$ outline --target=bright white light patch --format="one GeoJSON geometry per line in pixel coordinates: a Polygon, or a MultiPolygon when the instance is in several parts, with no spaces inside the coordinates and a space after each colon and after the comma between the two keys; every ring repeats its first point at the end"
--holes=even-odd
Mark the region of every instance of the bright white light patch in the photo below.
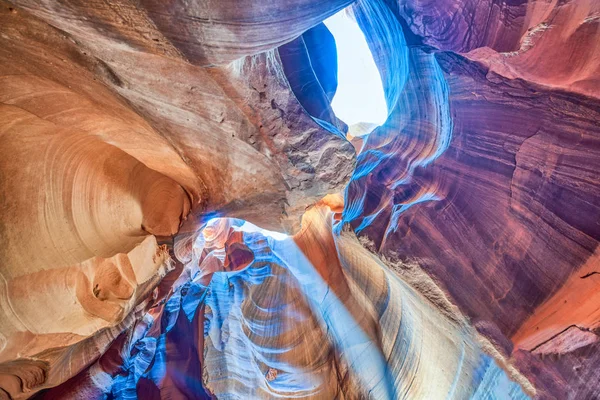
{"type": "Polygon", "coordinates": [[[336,42],[338,61],[338,87],[332,103],[332,107],[337,117],[349,125],[353,125],[362,122],[370,123],[381,126],[387,119],[387,106],[380,75],[373,58],[363,33],[357,23],[342,10],[326,20],[324,22],[334,37],[336,42]]]}
{"type": "Polygon", "coordinates": [[[281,233],[263,229],[257,226],[246,221],[239,229],[240,231],[247,232],[259,232],[265,236],[269,236],[277,240],[283,240],[289,237],[288,235],[281,233]]]}

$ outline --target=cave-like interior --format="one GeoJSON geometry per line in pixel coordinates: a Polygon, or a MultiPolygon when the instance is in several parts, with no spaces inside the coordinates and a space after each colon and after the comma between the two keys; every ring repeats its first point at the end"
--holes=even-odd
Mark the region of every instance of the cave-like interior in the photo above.
{"type": "Polygon", "coordinates": [[[0,0],[0,399],[368,399],[373,400],[516,399],[600,400],[600,0],[0,0]]]}

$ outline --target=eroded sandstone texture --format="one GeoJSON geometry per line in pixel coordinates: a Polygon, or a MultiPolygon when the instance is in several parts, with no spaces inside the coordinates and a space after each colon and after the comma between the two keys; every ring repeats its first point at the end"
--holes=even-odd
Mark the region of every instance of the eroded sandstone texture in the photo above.
{"type": "Polygon", "coordinates": [[[594,399],[600,397],[596,372],[600,363],[600,5],[594,0],[551,1],[391,0],[223,0],[167,1],[1,0],[0,13],[0,398],[189,398],[442,399],[489,398],[594,399]],[[381,74],[389,113],[386,123],[352,143],[346,139],[347,125],[336,117],[330,105],[337,86],[335,42],[322,20],[345,8],[363,30],[381,74]],[[292,235],[279,240],[243,222],[292,235]]]}

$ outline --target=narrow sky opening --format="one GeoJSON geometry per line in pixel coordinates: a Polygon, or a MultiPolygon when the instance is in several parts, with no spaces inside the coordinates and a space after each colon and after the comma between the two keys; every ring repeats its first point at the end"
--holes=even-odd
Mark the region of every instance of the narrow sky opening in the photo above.
{"type": "Polygon", "coordinates": [[[377,126],[381,125],[386,121],[388,111],[380,75],[364,35],[358,24],[342,10],[324,21],[325,24],[333,35],[336,42],[338,62],[338,87],[332,103],[332,107],[337,117],[350,126],[360,123],[372,124],[377,126]]]}
{"type": "Polygon", "coordinates": [[[248,232],[249,233],[258,232],[265,236],[271,237],[277,240],[283,240],[289,237],[287,234],[277,232],[263,229],[247,221],[235,218],[215,217],[208,220],[203,228],[210,232],[209,235],[213,235],[220,232],[227,235],[229,228],[233,228],[236,231],[248,232]],[[225,230],[219,228],[219,225],[226,227],[225,230]]]}
{"type": "Polygon", "coordinates": [[[283,233],[263,229],[251,223],[246,221],[239,229],[240,231],[247,232],[259,232],[265,236],[269,236],[277,240],[283,240],[289,237],[289,236],[283,233]]]}

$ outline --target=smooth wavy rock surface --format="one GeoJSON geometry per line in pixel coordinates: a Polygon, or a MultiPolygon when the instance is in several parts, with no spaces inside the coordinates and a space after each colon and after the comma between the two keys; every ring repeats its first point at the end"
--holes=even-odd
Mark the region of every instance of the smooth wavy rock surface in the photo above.
{"type": "Polygon", "coordinates": [[[590,368],[597,363],[598,284],[594,273],[600,268],[597,252],[600,214],[599,111],[595,46],[587,43],[597,37],[596,4],[583,1],[565,4],[533,2],[510,5],[490,2],[477,6],[455,2],[402,2],[396,10],[399,23],[409,25],[413,36],[407,35],[407,52],[398,46],[377,62],[384,71],[392,58],[410,59],[408,77],[405,84],[387,83],[386,92],[402,88],[387,122],[364,139],[359,152],[357,167],[347,190],[343,220],[350,222],[357,233],[371,241],[372,249],[394,260],[415,260],[436,280],[482,332],[499,344],[514,341],[502,346],[509,354],[515,346],[515,357],[544,390],[537,395],[550,398],[593,398],[599,392],[595,385],[583,385],[584,367],[565,367],[559,362],[540,357],[544,354],[567,356],[590,368]],[[527,50],[509,56],[521,59],[522,73],[507,74],[493,63],[519,42],[520,35],[507,33],[528,26],[527,18],[551,19],[555,25],[539,34],[542,39],[526,42],[527,50]],[[589,75],[587,91],[549,78],[540,69],[552,67],[557,78],[562,67],[589,75]],[[534,57],[546,57],[547,46],[570,57],[570,62],[533,62],[534,57]],[[485,25],[480,15],[489,4],[491,12],[482,14],[494,22],[485,25]],[[427,55],[432,49],[424,44],[448,50],[427,55]],[[577,46],[564,44],[581,34],[577,46]],[[506,18],[494,18],[495,12],[503,12],[506,18]],[[585,48],[586,54],[579,57],[576,52],[585,48]],[[539,356],[520,355],[523,350],[539,356]],[[415,68],[414,63],[431,60],[415,68]],[[549,38],[561,34],[561,41],[549,38]]]}
{"type": "Polygon", "coordinates": [[[440,49],[464,53],[471,59],[485,64],[490,70],[510,79],[518,78],[551,87],[564,89],[596,98],[600,98],[600,64],[598,60],[600,56],[600,4],[593,0],[563,1],[546,1],[532,0],[528,1],[466,0],[397,0],[388,0],[392,7],[398,7],[399,14],[409,28],[422,42],[440,49]]]}
{"type": "Polygon", "coordinates": [[[594,399],[600,396],[596,372],[600,366],[600,173],[600,5],[595,0],[329,0],[220,0],[0,1],[0,398],[145,399],[173,398],[458,399],[594,399]],[[349,127],[332,112],[331,101],[337,89],[336,42],[322,21],[342,9],[363,31],[382,80],[389,119],[379,127],[361,123],[349,127]]]}
{"type": "MultiPolygon", "coordinates": [[[[512,398],[527,398],[522,387],[511,381],[500,365],[532,391],[526,381],[495,351],[495,359],[483,351],[492,349],[456,311],[439,291],[435,304],[421,295],[363,247],[352,233],[344,232],[339,236],[332,236],[332,213],[322,204],[305,214],[304,227],[296,236],[278,240],[255,233],[239,233],[229,220],[221,220],[213,225],[216,229],[199,237],[194,247],[194,259],[186,267],[167,302],[153,309],[131,330],[124,343],[117,340],[123,365],[118,372],[105,367],[101,358],[85,375],[75,378],[78,391],[122,398],[184,397],[255,398],[484,398],[494,393],[506,393],[512,398]]],[[[44,398],[59,396],[74,386],[67,384],[45,393],[44,398]]],[[[421,272],[424,285],[429,280],[421,272]]],[[[409,268],[398,264],[395,268],[409,268]]]]}
{"type": "MultiPolygon", "coordinates": [[[[14,6],[2,2],[0,49],[0,117],[2,212],[2,304],[0,357],[5,391],[13,397],[59,383],[81,370],[102,353],[110,340],[101,339],[109,329],[112,341],[131,311],[148,303],[148,297],[172,261],[167,250],[157,243],[168,243],[176,232],[194,232],[210,215],[227,214],[279,229],[297,229],[304,208],[328,193],[341,190],[354,167],[354,148],[338,135],[326,131],[305,114],[285,80],[275,52],[210,69],[189,63],[175,48],[158,44],[137,24],[131,4],[100,9],[85,3],[31,3],[14,6]],[[121,32],[116,28],[127,14],[138,29],[121,32]],[[98,350],[82,345],[94,336],[98,350]],[[72,360],[52,361],[65,356],[62,350],[72,352],[72,360]],[[9,367],[16,361],[20,369],[9,367]]],[[[336,9],[310,12],[325,17],[336,9]]]]}

